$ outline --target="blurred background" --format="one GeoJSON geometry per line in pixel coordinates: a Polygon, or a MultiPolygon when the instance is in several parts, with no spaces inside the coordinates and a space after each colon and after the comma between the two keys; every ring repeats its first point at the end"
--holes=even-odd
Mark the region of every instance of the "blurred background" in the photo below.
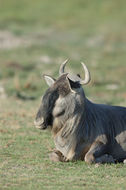
{"type": "Polygon", "coordinates": [[[42,73],[50,74],[56,77],[58,76],[58,71],[60,64],[67,58],[71,59],[66,70],[76,73],[81,73],[82,77],[84,77],[80,63],[80,61],[84,61],[90,70],[92,77],[92,83],[85,89],[90,98],[96,101],[100,99],[102,102],[111,103],[118,103],[120,104],[126,102],[126,91],[125,87],[126,83],[126,62],[125,64],[126,56],[126,2],[123,0],[108,0],[104,1],[96,0],[91,1],[83,0],[66,0],[62,1],[56,0],[51,1],[47,0],[39,0],[35,1],[31,0],[23,0],[19,1],[15,0],[0,0],[0,97],[13,97],[21,99],[36,99],[41,96],[46,87],[45,83],[41,78],[42,73]]]}
{"type": "Polygon", "coordinates": [[[50,131],[39,131],[34,126],[34,119],[40,103],[41,97],[48,87],[40,75],[45,73],[57,78],[60,64],[68,58],[69,62],[65,70],[75,73],[79,73],[83,79],[84,75],[80,62],[83,61],[90,70],[92,79],[89,85],[83,87],[89,99],[97,103],[103,103],[126,106],[126,1],[122,0],[51,0],[0,0],[0,189],[8,189],[12,190],[27,189],[33,190],[50,189],[84,189],[89,190],[100,189],[126,189],[126,184],[124,166],[116,164],[115,166],[111,165],[97,167],[87,165],[82,162],[72,163],[52,163],[48,157],[48,153],[52,151],[54,146],[50,131]]]}

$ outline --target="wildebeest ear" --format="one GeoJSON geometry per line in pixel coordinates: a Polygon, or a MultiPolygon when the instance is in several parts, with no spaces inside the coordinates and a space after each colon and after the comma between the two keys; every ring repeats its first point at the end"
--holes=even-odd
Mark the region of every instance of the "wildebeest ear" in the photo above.
{"type": "Polygon", "coordinates": [[[53,85],[54,84],[56,80],[52,77],[48,75],[43,75],[44,78],[46,82],[49,87],[53,85]]]}

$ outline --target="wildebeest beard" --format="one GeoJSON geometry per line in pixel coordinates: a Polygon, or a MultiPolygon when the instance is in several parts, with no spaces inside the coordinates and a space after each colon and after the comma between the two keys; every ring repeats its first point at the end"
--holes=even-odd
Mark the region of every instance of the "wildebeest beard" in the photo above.
{"type": "Polygon", "coordinates": [[[39,110],[37,114],[36,118],[42,118],[44,119],[43,124],[43,128],[41,129],[45,129],[49,126],[52,126],[53,122],[53,119],[52,112],[55,105],[55,103],[59,96],[58,90],[57,89],[53,89],[53,90],[49,88],[44,95],[42,99],[42,102],[39,110]]]}

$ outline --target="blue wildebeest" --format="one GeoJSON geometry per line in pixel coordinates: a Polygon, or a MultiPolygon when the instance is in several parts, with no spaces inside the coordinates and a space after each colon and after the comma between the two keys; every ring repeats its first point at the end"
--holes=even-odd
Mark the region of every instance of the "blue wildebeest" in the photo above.
{"type": "Polygon", "coordinates": [[[61,64],[59,72],[60,76],[57,80],[48,75],[44,75],[45,80],[49,86],[42,99],[42,101],[34,122],[37,128],[44,129],[48,128],[50,126],[54,140],[56,149],[50,156],[51,160],[56,161],[65,161],[84,160],[88,163],[113,163],[116,161],[124,161],[126,158],[126,108],[117,106],[112,106],[101,104],[97,104],[93,103],[86,98],[82,85],[88,84],[90,80],[90,74],[87,68],[84,63],[82,63],[83,69],[85,72],[85,78],[86,79],[82,80],[79,75],[72,75],[63,71],[68,60],[61,64]]]}

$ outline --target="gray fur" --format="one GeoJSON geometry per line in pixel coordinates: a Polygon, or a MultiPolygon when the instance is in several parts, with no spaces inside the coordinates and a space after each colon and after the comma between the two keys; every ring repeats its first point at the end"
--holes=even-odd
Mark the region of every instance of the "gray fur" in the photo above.
{"type": "MultiPolygon", "coordinates": [[[[72,81],[71,82],[67,75],[62,76],[51,86],[50,91],[54,89],[58,94],[55,99],[54,106],[52,110],[52,115],[53,121],[51,127],[52,132],[57,152],[60,152],[66,161],[75,160],[79,159],[84,160],[89,163],[113,163],[116,161],[123,161],[126,157],[126,108],[117,106],[112,106],[101,104],[97,104],[93,103],[86,98],[83,89],[80,85],[76,84],[74,85],[75,82],[72,81]]],[[[44,120],[43,115],[41,115],[41,119],[44,120]]],[[[42,113],[43,106],[40,107],[42,113]]],[[[42,129],[45,127],[41,127],[42,129]]],[[[61,161],[61,157],[59,160],[61,161]]],[[[40,119],[40,113],[39,116],[40,119]]]]}

